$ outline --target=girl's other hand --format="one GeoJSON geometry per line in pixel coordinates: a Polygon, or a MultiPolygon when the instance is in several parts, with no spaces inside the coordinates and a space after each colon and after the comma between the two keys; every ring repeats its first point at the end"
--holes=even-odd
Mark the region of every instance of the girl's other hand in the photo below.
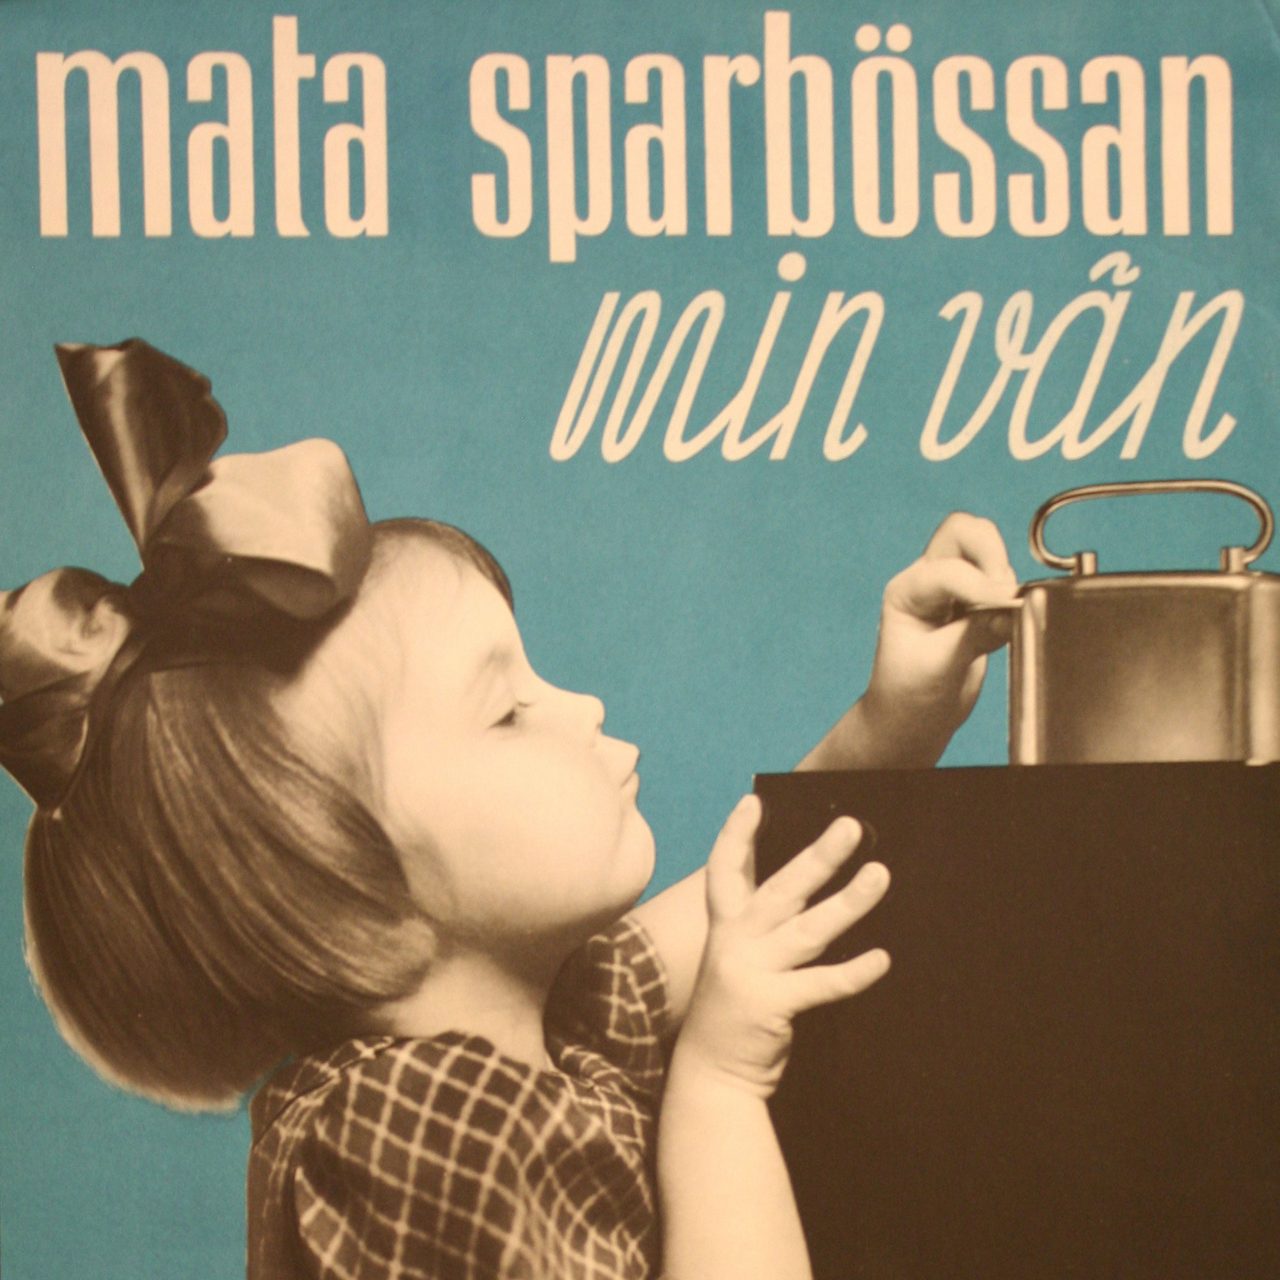
{"type": "Polygon", "coordinates": [[[872,950],[841,964],[804,967],[881,899],[890,883],[887,868],[876,862],[867,863],[846,887],[810,908],[808,901],[854,853],[863,832],[852,817],[837,818],[818,839],[757,888],[755,883],[754,842],[760,819],[760,801],[747,795],[729,816],[713,848],[706,868],[710,929],[689,1012],[675,1049],[683,1071],[701,1071],[764,1099],[773,1093],[785,1067],[791,1042],[791,1022],[798,1012],[859,993],[887,972],[890,957],[882,950],[872,950]]]}

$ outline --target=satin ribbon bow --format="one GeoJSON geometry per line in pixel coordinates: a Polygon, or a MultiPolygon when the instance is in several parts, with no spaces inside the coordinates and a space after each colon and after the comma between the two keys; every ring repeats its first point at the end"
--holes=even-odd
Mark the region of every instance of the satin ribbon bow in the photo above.
{"type": "Polygon", "coordinates": [[[113,347],[62,344],[55,349],[77,419],[139,551],[144,571],[128,588],[81,569],[59,569],[0,597],[0,762],[42,808],[54,808],[65,797],[91,731],[97,694],[120,678],[160,633],[185,637],[183,656],[158,666],[202,660],[200,636],[218,636],[217,655],[233,653],[237,635],[252,645],[250,619],[319,620],[352,596],[369,564],[371,533],[355,481],[343,452],[329,440],[310,439],[266,453],[212,457],[227,435],[225,417],[204,376],[136,338],[113,347]]]}

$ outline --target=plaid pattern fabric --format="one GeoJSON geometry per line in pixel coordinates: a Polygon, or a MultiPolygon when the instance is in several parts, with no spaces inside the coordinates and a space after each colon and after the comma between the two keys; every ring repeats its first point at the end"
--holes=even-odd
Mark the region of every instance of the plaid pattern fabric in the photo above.
{"type": "Polygon", "coordinates": [[[484,1038],[456,1031],[428,1039],[360,1038],[290,1064],[269,1081],[253,1100],[248,1196],[250,1280],[641,1280],[658,1272],[658,1246],[651,1155],[664,1066],[661,1037],[667,1012],[665,979],[656,953],[640,925],[628,919],[591,941],[564,969],[547,1010],[547,1044],[557,1069],[544,1072],[502,1055],[484,1038]]]}

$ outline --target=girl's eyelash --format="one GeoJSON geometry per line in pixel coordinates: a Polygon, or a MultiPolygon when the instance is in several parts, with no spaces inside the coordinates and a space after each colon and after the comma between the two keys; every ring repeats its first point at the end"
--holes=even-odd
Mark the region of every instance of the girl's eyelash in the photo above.
{"type": "Polygon", "coordinates": [[[530,703],[522,701],[517,701],[510,709],[494,723],[493,727],[513,727],[516,723],[520,712],[528,707],[530,703]]]}

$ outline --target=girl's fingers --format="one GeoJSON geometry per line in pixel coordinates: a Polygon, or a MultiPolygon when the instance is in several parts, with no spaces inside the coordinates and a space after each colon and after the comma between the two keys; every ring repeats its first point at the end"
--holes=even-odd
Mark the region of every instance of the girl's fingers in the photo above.
{"type": "Polygon", "coordinates": [[[850,882],[839,891],[796,916],[775,932],[774,939],[778,963],[790,966],[802,965],[816,958],[836,939],[871,910],[883,897],[889,886],[890,878],[887,868],[879,862],[870,862],[863,866],[850,882]]]}
{"type": "Polygon", "coordinates": [[[788,976],[791,1015],[855,995],[865,990],[888,972],[890,961],[888,953],[882,949],[874,949],[841,964],[799,969],[788,976]]]}
{"type": "Polygon", "coordinates": [[[891,581],[886,589],[886,605],[923,621],[941,625],[957,619],[968,606],[1010,603],[1014,599],[1016,584],[1013,578],[995,578],[967,560],[956,558],[933,559],[925,558],[915,562],[891,581]]]}
{"type": "Polygon", "coordinates": [[[1013,581],[1014,576],[1003,539],[996,525],[990,520],[963,512],[955,512],[948,516],[933,534],[924,552],[925,559],[960,558],[976,566],[984,573],[995,579],[1013,581]]]}
{"type": "Polygon", "coordinates": [[[763,932],[771,930],[801,913],[812,895],[828,882],[837,869],[846,862],[862,838],[862,827],[853,817],[841,816],[829,825],[822,835],[766,880],[757,891],[749,909],[752,926],[763,932]]]}
{"type": "Polygon", "coordinates": [[[761,817],[760,799],[752,794],[742,798],[726,820],[712,848],[707,865],[707,899],[711,921],[731,918],[742,913],[747,907],[755,890],[755,859],[754,841],[761,817]]]}

